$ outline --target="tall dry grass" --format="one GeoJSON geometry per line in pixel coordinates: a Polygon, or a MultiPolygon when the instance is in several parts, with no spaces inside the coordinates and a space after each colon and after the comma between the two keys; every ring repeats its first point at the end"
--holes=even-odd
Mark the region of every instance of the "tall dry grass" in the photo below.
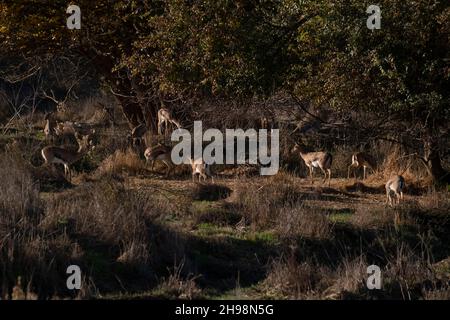
{"type": "Polygon", "coordinates": [[[71,296],[124,290],[123,286],[116,278],[122,279],[130,290],[147,290],[157,285],[156,270],[165,272],[175,259],[184,256],[184,240],[177,232],[169,230],[160,224],[159,218],[174,211],[170,204],[150,193],[136,193],[109,179],[104,179],[93,184],[88,183],[69,191],[49,197],[45,203],[40,199],[38,185],[32,178],[27,166],[8,155],[0,155],[0,173],[4,178],[0,183],[0,274],[1,294],[2,298],[12,298],[15,291],[35,292],[38,298],[49,298],[57,296],[71,296]],[[84,289],[76,294],[65,287],[66,279],[65,269],[72,264],[80,265],[83,273],[84,289]]]}

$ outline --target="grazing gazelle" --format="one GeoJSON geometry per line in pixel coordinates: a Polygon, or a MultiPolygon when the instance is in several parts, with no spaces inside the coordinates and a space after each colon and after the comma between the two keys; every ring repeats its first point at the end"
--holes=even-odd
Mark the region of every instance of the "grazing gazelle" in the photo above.
{"type": "Polygon", "coordinates": [[[173,164],[171,160],[171,148],[168,147],[163,145],[158,145],[154,147],[149,147],[145,150],[144,154],[144,158],[145,156],[147,162],[151,161],[152,165],[151,166],[151,170],[153,171],[155,161],[158,160],[162,161],[167,167],[166,176],[167,177],[171,171],[173,167],[173,164]]]}
{"type": "Polygon", "coordinates": [[[71,173],[70,166],[74,163],[80,159],[89,151],[89,147],[92,146],[92,140],[90,140],[90,136],[82,136],[81,138],[77,136],[79,147],[78,151],[74,151],[59,147],[49,146],[43,148],[41,153],[46,165],[51,164],[62,164],[64,167],[65,177],[71,182],[71,173]]]}
{"type": "Polygon", "coordinates": [[[373,157],[368,154],[364,152],[359,152],[352,155],[352,162],[350,166],[349,164],[348,171],[348,178],[350,177],[350,173],[351,169],[354,169],[354,176],[356,180],[356,169],[363,167],[363,180],[365,180],[366,176],[366,168],[370,168],[373,171],[376,167],[376,162],[373,157]]]}
{"type": "Polygon", "coordinates": [[[202,159],[197,159],[195,160],[191,158],[190,161],[191,166],[192,170],[192,180],[194,183],[195,179],[195,175],[198,174],[199,176],[199,181],[200,183],[202,177],[203,178],[205,182],[209,176],[211,179],[213,183],[214,181],[213,177],[211,173],[210,165],[205,163],[202,159]]]}
{"type": "Polygon", "coordinates": [[[403,199],[403,190],[405,186],[405,182],[404,178],[400,175],[395,175],[388,180],[385,186],[386,190],[387,199],[386,203],[390,205],[391,206],[396,203],[399,204],[401,198],[402,201],[403,199]]]}
{"type": "Polygon", "coordinates": [[[181,127],[180,123],[173,117],[171,112],[167,108],[163,107],[158,111],[157,117],[158,115],[158,134],[162,134],[162,129],[163,123],[165,126],[165,131],[167,130],[168,126],[169,123],[173,123],[179,130],[181,127]]]}
{"type": "Polygon", "coordinates": [[[55,132],[55,128],[56,122],[53,117],[53,114],[51,113],[46,113],[44,117],[45,120],[44,133],[47,140],[53,140],[55,132]]]}
{"type": "Polygon", "coordinates": [[[328,152],[305,152],[303,148],[299,144],[295,143],[295,145],[291,152],[297,153],[298,152],[303,160],[305,164],[309,169],[310,176],[312,185],[314,183],[313,174],[313,168],[320,168],[324,175],[324,179],[323,183],[325,183],[327,179],[328,174],[328,186],[330,186],[331,180],[331,175],[332,155],[328,152]]]}

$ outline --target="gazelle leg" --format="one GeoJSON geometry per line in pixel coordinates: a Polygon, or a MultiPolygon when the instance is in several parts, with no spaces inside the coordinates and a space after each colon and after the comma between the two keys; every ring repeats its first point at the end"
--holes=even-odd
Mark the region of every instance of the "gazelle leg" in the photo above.
{"type": "Polygon", "coordinates": [[[353,168],[353,165],[349,165],[348,168],[348,174],[347,179],[349,179],[351,169],[353,168]]]}
{"type": "Polygon", "coordinates": [[[164,123],[164,136],[167,136],[168,131],[169,127],[169,124],[167,120],[165,118],[164,123]]]}
{"type": "Polygon", "coordinates": [[[161,135],[161,129],[162,123],[161,119],[158,119],[158,135],[161,135]]]}
{"type": "Polygon", "coordinates": [[[327,179],[327,172],[322,168],[320,168],[324,175],[323,185],[324,183],[325,185],[325,183],[327,179]]]}
{"type": "Polygon", "coordinates": [[[309,168],[310,174],[311,184],[314,184],[313,175],[313,168],[311,165],[309,168]]]}
{"type": "Polygon", "coordinates": [[[68,176],[69,181],[68,179],[69,183],[71,180],[71,172],[69,166],[66,164],[64,164],[66,179],[68,176]]]}
{"type": "Polygon", "coordinates": [[[331,182],[331,169],[327,169],[328,173],[329,181],[328,185],[330,188],[331,182]]]}

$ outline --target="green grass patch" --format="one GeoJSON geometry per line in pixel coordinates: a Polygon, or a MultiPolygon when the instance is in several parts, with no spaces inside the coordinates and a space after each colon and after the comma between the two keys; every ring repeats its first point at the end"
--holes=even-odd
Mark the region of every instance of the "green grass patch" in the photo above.
{"type": "Polygon", "coordinates": [[[339,210],[335,210],[328,214],[328,218],[333,222],[338,223],[349,223],[350,220],[353,214],[353,210],[349,209],[341,209],[339,210]]]}

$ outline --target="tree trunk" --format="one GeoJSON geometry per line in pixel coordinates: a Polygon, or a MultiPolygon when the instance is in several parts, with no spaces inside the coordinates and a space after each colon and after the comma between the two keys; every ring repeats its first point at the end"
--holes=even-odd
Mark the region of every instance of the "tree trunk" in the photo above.
{"type": "Polygon", "coordinates": [[[141,107],[139,103],[135,102],[130,98],[120,96],[116,96],[116,97],[120,104],[122,108],[123,113],[129,124],[130,128],[134,128],[140,124],[145,122],[143,113],[141,107]]]}
{"type": "Polygon", "coordinates": [[[99,54],[90,48],[82,47],[80,49],[81,53],[90,59],[91,59],[98,73],[102,75],[110,87],[114,90],[115,96],[120,104],[124,115],[128,122],[131,129],[142,123],[145,123],[143,111],[138,99],[133,97],[133,88],[131,80],[127,77],[121,77],[118,73],[114,73],[113,70],[115,63],[111,58],[99,54]]]}
{"type": "Polygon", "coordinates": [[[449,173],[442,167],[441,158],[439,152],[439,145],[436,139],[430,136],[425,140],[424,147],[424,157],[423,161],[426,166],[428,171],[434,182],[439,183],[449,183],[450,179],[449,173]]]}

